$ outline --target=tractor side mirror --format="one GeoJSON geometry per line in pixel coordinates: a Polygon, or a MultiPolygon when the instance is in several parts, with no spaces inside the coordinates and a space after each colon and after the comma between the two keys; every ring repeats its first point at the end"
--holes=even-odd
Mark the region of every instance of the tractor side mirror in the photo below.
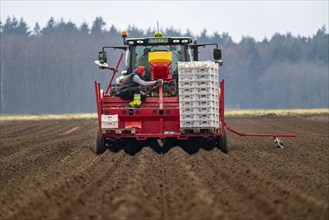
{"type": "Polygon", "coordinates": [[[99,60],[101,64],[107,63],[107,52],[106,51],[102,51],[100,52],[99,53],[99,60]]]}
{"type": "Polygon", "coordinates": [[[99,54],[99,58],[98,56],[99,64],[98,62],[99,68],[100,69],[104,69],[104,66],[107,65],[107,52],[105,51],[100,51],[99,54]]]}
{"type": "Polygon", "coordinates": [[[222,58],[222,56],[221,49],[215,48],[214,50],[214,54],[213,55],[215,60],[221,60],[222,58]]]}
{"type": "Polygon", "coordinates": [[[223,65],[222,56],[222,54],[221,49],[215,48],[213,52],[213,56],[214,56],[215,63],[217,63],[221,66],[223,65]]]}

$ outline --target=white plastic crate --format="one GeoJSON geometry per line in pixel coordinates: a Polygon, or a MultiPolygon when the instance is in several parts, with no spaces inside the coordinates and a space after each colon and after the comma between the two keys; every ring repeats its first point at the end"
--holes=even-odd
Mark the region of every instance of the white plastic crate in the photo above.
{"type": "Polygon", "coordinates": [[[209,69],[213,71],[219,70],[218,69],[218,65],[216,63],[209,61],[196,61],[191,64],[195,67],[194,68],[202,69],[208,71],[209,71],[209,69]]]}
{"type": "Polygon", "coordinates": [[[195,107],[191,108],[187,107],[188,108],[180,108],[180,114],[193,114],[197,112],[197,109],[195,107]]]}
{"type": "Polygon", "coordinates": [[[180,74],[179,77],[179,82],[194,81],[195,81],[195,75],[189,73],[187,74],[180,74]]]}
{"type": "Polygon", "coordinates": [[[190,108],[195,107],[195,103],[197,103],[193,100],[194,101],[180,101],[179,104],[180,108],[190,108]]]}
{"type": "Polygon", "coordinates": [[[195,126],[199,128],[206,127],[215,127],[215,123],[214,121],[202,120],[198,120],[200,121],[195,121],[195,126]]]}
{"type": "Polygon", "coordinates": [[[216,101],[217,98],[218,100],[218,96],[215,94],[197,94],[195,98],[195,100],[202,101],[216,101]]]}
{"type": "Polygon", "coordinates": [[[180,116],[180,127],[183,128],[195,129],[202,128],[218,128],[219,126],[218,81],[218,65],[210,61],[193,61],[191,62],[178,62],[178,75],[180,116]]]}
{"type": "Polygon", "coordinates": [[[196,101],[195,104],[196,107],[207,107],[214,108],[219,107],[218,102],[219,101],[213,100],[206,100],[202,101],[196,101]]]}
{"type": "Polygon", "coordinates": [[[194,94],[194,90],[196,89],[190,87],[188,88],[179,88],[179,95],[190,95],[194,94]]]}
{"type": "Polygon", "coordinates": [[[196,114],[192,113],[182,113],[180,114],[180,118],[182,121],[193,120],[203,120],[208,121],[215,120],[219,120],[219,114],[215,114],[214,112],[212,113],[207,113],[199,114],[201,113],[196,114]]]}
{"type": "Polygon", "coordinates": [[[200,87],[202,88],[197,88],[194,90],[196,94],[218,94],[218,89],[217,89],[213,87],[200,87]]]}
{"type": "Polygon", "coordinates": [[[216,118],[216,114],[214,113],[205,113],[201,114],[195,114],[194,119],[199,120],[206,120],[208,121],[217,119],[216,118]]]}
{"type": "Polygon", "coordinates": [[[182,121],[195,120],[197,117],[197,115],[193,114],[180,114],[180,120],[182,121]]]}
{"type": "Polygon", "coordinates": [[[194,94],[181,94],[179,97],[179,101],[194,101],[196,97],[195,96],[194,94]]]}
{"type": "Polygon", "coordinates": [[[202,73],[197,73],[199,74],[194,74],[195,76],[195,80],[204,80],[211,81],[216,80],[217,77],[217,79],[219,78],[214,75],[216,74],[202,73]]]}
{"type": "Polygon", "coordinates": [[[195,77],[195,81],[207,81],[214,82],[218,81],[218,77],[214,76],[215,75],[205,74],[196,74],[195,77]]]}
{"type": "Polygon", "coordinates": [[[219,128],[219,121],[217,120],[197,120],[195,121],[194,122],[194,126],[197,128],[219,128]]]}
{"type": "Polygon", "coordinates": [[[197,114],[205,114],[203,113],[215,114],[219,115],[219,108],[217,107],[209,107],[205,106],[203,107],[196,107],[194,113],[197,114]]]}
{"type": "Polygon", "coordinates": [[[198,78],[196,79],[208,78],[213,77],[213,78],[217,77],[218,79],[218,74],[217,70],[216,70],[212,68],[208,69],[210,68],[197,68],[193,69],[193,71],[194,75],[198,78]]]}
{"type": "Polygon", "coordinates": [[[179,81],[179,88],[195,88],[195,82],[193,81],[179,81]]]}
{"type": "Polygon", "coordinates": [[[178,69],[179,73],[181,72],[193,70],[199,70],[199,72],[216,72],[216,74],[218,70],[218,66],[216,63],[209,61],[193,61],[189,62],[178,62],[178,69]]]}
{"type": "Polygon", "coordinates": [[[206,74],[196,74],[195,76],[197,80],[206,80],[210,79],[210,75],[206,74]]]}
{"type": "Polygon", "coordinates": [[[194,128],[195,126],[195,121],[191,120],[187,121],[180,121],[180,127],[183,128],[194,128]]]}
{"type": "Polygon", "coordinates": [[[192,64],[191,66],[189,62],[178,62],[178,70],[184,71],[183,70],[189,71],[187,70],[191,71],[193,68],[192,64]]]}
{"type": "Polygon", "coordinates": [[[183,62],[179,61],[178,64],[178,69],[191,68],[192,65],[190,64],[193,62],[183,62]]]}
{"type": "Polygon", "coordinates": [[[215,84],[211,81],[195,81],[194,85],[196,86],[194,87],[201,88],[209,88],[207,87],[211,88],[215,88],[215,84]]]}
{"type": "Polygon", "coordinates": [[[211,112],[215,112],[214,108],[215,109],[216,108],[201,107],[197,107],[195,108],[196,110],[196,114],[199,114],[211,112]]]}

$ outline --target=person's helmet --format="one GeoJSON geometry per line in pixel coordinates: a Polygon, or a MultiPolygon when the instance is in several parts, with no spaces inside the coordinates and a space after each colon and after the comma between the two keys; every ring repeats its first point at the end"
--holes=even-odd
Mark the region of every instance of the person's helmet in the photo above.
{"type": "Polygon", "coordinates": [[[140,76],[142,76],[144,72],[145,68],[144,66],[138,66],[137,68],[137,72],[138,72],[140,76]]]}

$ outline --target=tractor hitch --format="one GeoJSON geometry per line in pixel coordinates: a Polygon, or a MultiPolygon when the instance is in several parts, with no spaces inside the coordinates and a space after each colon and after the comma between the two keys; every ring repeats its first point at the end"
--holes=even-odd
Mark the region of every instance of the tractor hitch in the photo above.
{"type": "Polygon", "coordinates": [[[277,146],[279,148],[283,149],[283,141],[282,141],[277,137],[296,137],[296,135],[294,134],[265,134],[247,133],[241,133],[229,127],[225,124],[225,128],[229,131],[237,135],[242,136],[246,136],[263,137],[273,137],[274,142],[277,146]]]}

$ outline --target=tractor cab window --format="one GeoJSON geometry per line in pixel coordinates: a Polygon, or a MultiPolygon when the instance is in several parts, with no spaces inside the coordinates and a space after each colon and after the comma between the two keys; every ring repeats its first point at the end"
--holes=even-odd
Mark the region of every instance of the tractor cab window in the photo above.
{"type": "Polygon", "coordinates": [[[160,51],[168,51],[172,52],[172,72],[176,72],[178,68],[178,61],[190,61],[190,59],[187,53],[185,52],[184,45],[149,45],[145,46],[141,45],[133,48],[133,50],[131,54],[132,56],[132,65],[133,69],[137,68],[137,66],[144,66],[146,70],[150,70],[150,65],[148,62],[148,54],[149,52],[160,51]]]}

